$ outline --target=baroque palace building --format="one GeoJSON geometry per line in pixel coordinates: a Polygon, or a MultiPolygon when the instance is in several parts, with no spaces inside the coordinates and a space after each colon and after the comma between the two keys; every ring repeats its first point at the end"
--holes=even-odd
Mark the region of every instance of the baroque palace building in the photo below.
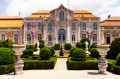
{"type": "Polygon", "coordinates": [[[85,10],[71,10],[65,7],[61,4],[59,7],[53,10],[49,11],[38,11],[23,19],[18,16],[1,16],[0,19],[0,39],[3,41],[8,38],[13,40],[14,42],[32,44],[36,44],[38,40],[42,39],[45,41],[45,45],[53,45],[56,43],[64,44],[67,43],[75,44],[75,43],[80,41],[82,39],[80,38],[86,37],[90,39],[91,41],[91,43],[99,43],[97,44],[104,43],[110,43],[114,38],[119,36],[120,26],[120,18],[116,17],[110,17],[104,21],[100,23],[100,18],[85,10]]]}

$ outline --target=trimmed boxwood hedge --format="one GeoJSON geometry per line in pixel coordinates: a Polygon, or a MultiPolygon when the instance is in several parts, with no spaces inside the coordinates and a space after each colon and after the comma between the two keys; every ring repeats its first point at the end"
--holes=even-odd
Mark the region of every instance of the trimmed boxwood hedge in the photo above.
{"type": "Polygon", "coordinates": [[[0,76],[2,74],[6,74],[14,71],[14,64],[10,64],[6,65],[1,65],[0,68],[0,76]]]}
{"type": "MultiPolygon", "coordinates": [[[[67,66],[68,64],[68,69],[71,70],[98,70],[98,60],[94,60],[80,61],[72,61],[70,56],[68,59],[68,62],[67,66]]],[[[120,66],[115,65],[115,61],[114,60],[106,59],[108,60],[108,64],[107,71],[109,71],[113,73],[118,74],[120,75],[120,66]]]]}
{"type": "Polygon", "coordinates": [[[68,69],[71,70],[93,70],[91,69],[97,70],[98,68],[98,60],[94,60],[80,61],[71,61],[71,57],[69,57],[68,60],[68,69]]]}
{"type": "Polygon", "coordinates": [[[51,57],[50,60],[24,60],[24,69],[23,67],[24,70],[37,69],[53,69],[56,63],[57,59],[57,57],[51,57]]]}

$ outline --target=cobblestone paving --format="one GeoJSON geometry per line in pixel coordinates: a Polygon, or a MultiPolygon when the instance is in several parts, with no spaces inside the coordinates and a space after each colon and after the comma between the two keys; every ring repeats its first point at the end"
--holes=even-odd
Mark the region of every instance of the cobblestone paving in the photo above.
{"type": "Polygon", "coordinates": [[[55,70],[24,70],[24,74],[20,75],[13,75],[13,73],[10,74],[0,75],[0,79],[120,79],[120,75],[116,75],[109,72],[108,73],[107,75],[101,75],[96,73],[99,71],[95,70],[67,70],[66,64],[67,58],[58,58],[56,65],[54,69],[55,70]]]}

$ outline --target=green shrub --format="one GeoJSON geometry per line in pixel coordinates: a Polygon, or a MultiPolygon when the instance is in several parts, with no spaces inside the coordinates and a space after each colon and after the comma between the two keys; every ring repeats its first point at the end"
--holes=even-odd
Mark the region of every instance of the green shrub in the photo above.
{"type": "Polygon", "coordinates": [[[44,42],[44,40],[39,40],[39,44],[40,43],[46,44],[44,42]]]}
{"type": "Polygon", "coordinates": [[[9,64],[5,65],[1,65],[0,68],[0,76],[2,74],[6,74],[14,71],[14,64],[9,64]]]}
{"type": "Polygon", "coordinates": [[[40,50],[40,55],[41,59],[46,60],[48,60],[51,56],[52,53],[51,52],[48,48],[45,47],[40,50]]]}
{"type": "Polygon", "coordinates": [[[71,60],[74,61],[86,61],[86,58],[76,58],[72,57],[71,60]]]}
{"type": "Polygon", "coordinates": [[[39,58],[39,56],[35,55],[31,57],[33,58],[31,59],[35,60],[39,58]]]}
{"type": "Polygon", "coordinates": [[[33,56],[34,49],[26,49],[23,51],[23,55],[26,55],[33,56]]]}
{"type": "Polygon", "coordinates": [[[77,46],[75,47],[82,48],[82,43],[81,42],[77,42],[76,45],[77,46]]]}
{"type": "Polygon", "coordinates": [[[81,39],[81,43],[83,43],[82,48],[85,48],[85,43],[87,40],[88,44],[88,48],[90,44],[90,39],[85,37],[81,39]]]}
{"type": "Polygon", "coordinates": [[[37,60],[39,61],[34,60],[30,61],[32,60],[26,60],[28,61],[24,60],[24,70],[37,69],[53,69],[56,63],[57,59],[57,57],[51,57],[50,60],[37,60]]]}
{"type": "Polygon", "coordinates": [[[0,39],[0,47],[4,47],[3,43],[0,39]]]}
{"type": "Polygon", "coordinates": [[[42,43],[40,43],[39,46],[39,48],[42,48],[46,46],[42,43]]]}
{"type": "Polygon", "coordinates": [[[96,46],[97,43],[93,43],[91,46],[91,48],[97,48],[97,44],[96,46]]]}
{"type": "Polygon", "coordinates": [[[78,48],[74,50],[72,54],[72,57],[77,58],[86,58],[86,52],[82,49],[78,48]]]}
{"type": "Polygon", "coordinates": [[[120,67],[120,53],[119,53],[116,58],[116,62],[118,66],[119,65],[120,67]]]}
{"type": "Polygon", "coordinates": [[[15,55],[13,51],[11,49],[7,48],[0,48],[0,65],[2,65],[11,64],[15,62],[15,55]]]}
{"type": "Polygon", "coordinates": [[[72,47],[70,50],[70,55],[72,56],[73,51],[78,48],[76,47],[72,47]]]}
{"type": "Polygon", "coordinates": [[[72,61],[70,56],[68,59],[68,69],[71,70],[98,70],[98,60],[94,60],[90,61],[89,60],[85,61],[72,61]]]}
{"type": "Polygon", "coordinates": [[[29,55],[22,55],[21,58],[29,58],[29,55]]]}
{"type": "Polygon", "coordinates": [[[112,59],[116,59],[116,57],[120,52],[120,36],[119,38],[115,38],[114,42],[113,40],[110,47],[110,50],[108,51],[107,58],[112,59]]]}
{"type": "Polygon", "coordinates": [[[90,51],[90,56],[93,57],[97,58],[100,57],[99,52],[99,50],[98,52],[96,48],[92,48],[90,51]]]}
{"type": "Polygon", "coordinates": [[[55,51],[53,47],[46,47],[51,51],[51,55],[52,57],[55,53],[55,51]]]}
{"type": "Polygon", "coordinates": [[[59,45],[58,43],[54,45],[54,49],[56,50],[60,50],[60,43],[59,45]]]}
{"type": "Polygon", "coordinates": [[[2,42],[4,46],[4,47],[8,48],[12,48],[13,41],[9,39],[8,39],[4,41],[2,41],[2,42]]]}
{"type": "Polygon", "coordinates": [[[34,49],[35,51],[35,45],[29,44],[30,45],[26,45],[26,49],[34,49]]]}
{"type": "Polygon", "coordinates": [[[65,46],[65,50],[70,50],[72,46],[70,43],[66,43],[65,46]]]}

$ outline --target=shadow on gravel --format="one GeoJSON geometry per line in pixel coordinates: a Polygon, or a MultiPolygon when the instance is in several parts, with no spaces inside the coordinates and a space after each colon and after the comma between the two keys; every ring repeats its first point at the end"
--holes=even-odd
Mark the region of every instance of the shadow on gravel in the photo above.
{"type": "Polygon", "coordinates": [[[89,72],[86,74],[94,75],[98,75],[98,72],[89,72]]]}

